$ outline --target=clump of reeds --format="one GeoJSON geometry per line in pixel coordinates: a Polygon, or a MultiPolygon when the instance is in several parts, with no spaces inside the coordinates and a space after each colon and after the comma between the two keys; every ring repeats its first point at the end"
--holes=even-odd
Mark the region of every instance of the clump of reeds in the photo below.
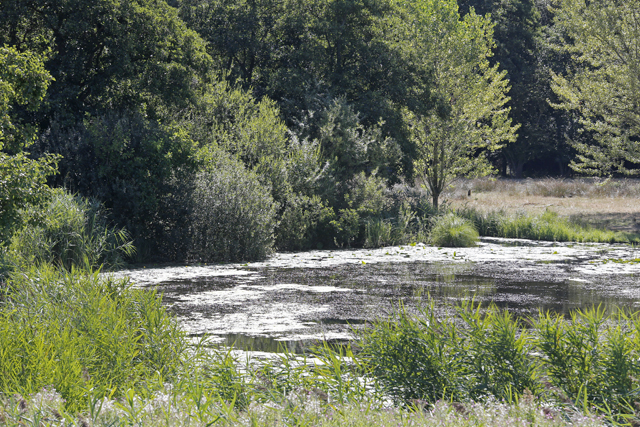
{"type": "Polygon", "coordinates": [[[26,226],[16,232],[6,246],[0,262],[10,267],[20,267],[43,263],[51,263],[66,269],[74,267],[93,268],[101,266],[108,268],[122,266],[125,258],[131,256],[135,251],[126,230],[109,226],[100,203],[70,194],[63,190],[54,190],[50,199],[43,209],[31,208],[21,213],[25,218],[26,226]]]}
{"type": "Polygon", "coordinates": [[[36,393],[44,387],[52,387],[65,398],[67,410],[80,410],[85,407],[91,390],[97,391],[105,395],[122,396],[131,389],[157,375],[168,378],[176,374],[187,348],[187,341],[174,319],[168,315],[155,292],[131,289],[126,279],[114,279],[73,268],[69,271],[54,268],[48,265],[42,265],[11,274],[2,290],[0,314],[0,391],[9,395],[16,393],[27,395],[36,393]]]}
{"type": "Polygon", "coordinates": [[[542,313],[524,322],[507,312],[491,306],[484,310],[474,303],[462,303],[454,317],[438,318],[431,302],[417,317],[400,310],[393,318],[379,321],[360,332],[359,346],[363,349],[359,355],[371,369],[372,375],[385,393],[401,405],[409,405],[417,399],[432,403],[443,398],[461,402],[496,397],[512,402],[529,395],[551,402],[557,407],[578,407],[585,413],[592,411],[607,417],[609,422],[626,423],[639,418],[637,391],[640,386],[640,366],[636,362],[640,356],[640,314],[626,314],[620,310],[607,316],[601,308],[573,312],[570,319],[557,315],[542,313]]]}

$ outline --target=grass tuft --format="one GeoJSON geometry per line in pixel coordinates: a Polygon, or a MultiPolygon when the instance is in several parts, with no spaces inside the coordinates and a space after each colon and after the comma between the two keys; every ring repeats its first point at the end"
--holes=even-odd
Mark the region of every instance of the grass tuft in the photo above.
{"type": "Polygon", "coordinates": [[[459,216],[452,212],[436,218],[430,233],[430,240],[433,245],[448,247],[471,247],[476,245],[479,239],[479,235],[473,224],[468,220],[459,216]]]}

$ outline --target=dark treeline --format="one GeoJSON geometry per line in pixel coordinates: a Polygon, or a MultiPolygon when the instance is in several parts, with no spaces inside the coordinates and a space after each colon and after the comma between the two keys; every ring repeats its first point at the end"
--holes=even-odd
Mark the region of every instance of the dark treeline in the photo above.
{"type": "MultiPolygon", "coordinates": [[[[636,3],[578,5],[579,1],[511,0],[417,0],[409,2],[390,0],[93,0],[3,0],[0,6],[0,45],[4,45],[0,140],[6,176],[38,166],[33,183],[47,178],[49,185],[101,202],[116,225],[128,229],[134,238],[140,259],[234,260],[260,258],[275,248],[289,250],[317,247],[388,244],[419,236],[445,185],[456,175],[477,176],[497,171],[506,176],[566,175],[572,171],[613,173],[633,171],[633,119],[606,120],[613,128],[604,133],[598,117],[610,117],[594,108],[580,109],[579,95],[590,91],[580,84],[580,70],[598,69],[597,58],[585,59],[590,33],[578,34],[575,16],[591,7],[594,22],[605,7],[633,15],[636,3]],[[28,57],[43,64],[45,74],[18,77],[19,63],[28,57]],[[628,144],[611,151],[610,139],[628,144]],[[427,193],[413,186],[417,179],[425,182],[427,193]]],[[[46,196],[27,198],[24,183],[8,180],[0,213],[5,248],[15,231],[36,219],[18,212],[28,204],[46,203],[46,196]]]]}

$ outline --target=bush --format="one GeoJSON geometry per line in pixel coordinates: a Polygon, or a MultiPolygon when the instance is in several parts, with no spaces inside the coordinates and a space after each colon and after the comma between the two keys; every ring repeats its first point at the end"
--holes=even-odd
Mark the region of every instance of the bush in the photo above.
{"type": "Polygon", "coordinates": [[[130,289],[128,280],[108,278],[74,269],[68,272],[45,265],[38,269],[34,267],[12,275],[8,280],[0,315],[0,390],[7,394],[18,393],[25,395],[38,392],[44,387],[54,387],[67,402],[67,409],[86,409],[88,393],[94,392],[121,396],[129,389],[156,375],[169,379],[177,372],[188,344],[176,321],[168,315],[155,292],[130,289]]]}
{"type": "Polygon", "coordinates": [[[69,194],[63,190],[55,190],[43,210],[33,207],[23,213],[29,225],[25,226],[12,237],[5,259],[10,264],[22,266],[45,263],[56,264],[68,270],[75,266],[94,268],[102,265],[108,268],[120,266],[124,262],[124,258],[133,254],[135,249],[129,240],[127,232],[123,229],[112,228],[108,226],[100,203],[69,194]]]}
{"type": "Polygon", "coordinates": [[[157,251],[164,241],[166,230],[174,228],[185,216],[180,204],[169,205],[166,201],[174,201],[172,195],[182,189],[170,184],[192,180],[196,164],[194,157],[194,143],[184,129],[171,125],[164,125],[137,112],[125,111],[114,111],[89,117],[71,127],[55,120],[41,137],[40,150],[61,154],[60,173],[54,182],[59,188],[63,186],[86,197],[96,198],[107,208],[118,226],[126,228],[132,235],[137,245],[148,249],[149,255],[168,256],[157,251]]]}
{"type": "Polygon", "coordinates": [[[272,252],[274,247],[277,205],[270,195],[270,188],[260,184],[258,178],[254,172],[246,170],[240,162],[219,152],[203,172],[198,173],[191,202],[189,259],[204,261],[233,261],[262,259],[272,252]]]}
{"type": "Polygon", "coordinates": [[[318,229],[323,212],[326,208],[318,196],[309,197],[302,195],[294,194],[288,200],[285,208],[282,214],[277,228],[276,243],[278,250],[302,250],[311,248],[319,242],[318,229]]]}
{"type": "Polygon", "coordinates": [[[458,216],[453,213],[448,213],[444,215],[436,218],[430,234],[431,243],[437,246],[454,247],[468,247],[475,246],[479,239],[479,234],[471,222],[464,218],[458,216]]]}
{"type": "Polygon", "coordinates": [[[569,319],[560,314],[541,313],[525,323],[506,311],[501,311],[492,305],[483,311],[478,304],[466,302],[455,309],[455,314],[440,318],[436,316],[433,301],[414,317],[402,310],[394,316],[357,331],[360,351],[355,361],[364,365],[362,369],[369,370],[384,393],[399,404],[408,406],[417,399],[433,404],[440,399],[463,401],[495,397],[513,401],[528,394],[543,397],[550,402],[559,402],[566,407],[578,407],[586,412],[594,411],[606,415],[610,425],[621,425],[637,419],[637,392],[640,385],[640,313],[627,314],[619,310],[607,315],[602,307],[572,312],[569,319]]]}

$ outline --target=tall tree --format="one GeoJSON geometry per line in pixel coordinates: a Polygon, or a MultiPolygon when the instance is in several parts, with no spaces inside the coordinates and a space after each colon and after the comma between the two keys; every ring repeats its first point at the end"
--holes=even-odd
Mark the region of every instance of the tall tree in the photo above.
{"type": "Polygon", "coordinates": [[[31,52],[20,53],[13,47],[1,47],[0,52],[0,246],[7,242],[12,232],[16,227],[20,219],[19,211],[29,205],[41,203],[47,194],[46,178],[56,172],[56,158],[50,155],[39,160],[29,159],[22,150],[32,143],[37,129],[32,123],[21,122],[13,113],[18,106],[33,112],[38,108],[51,81],[51,77],[45,69],[40,56],[31,52]],[[4,149],[14,153],[10,154],[2,151],[4,149]]]}
{"type": "MultiPolygon", "coordinates": [[[[392,137],[400,144],[405,155],[403,172],[409,172],[414,151],[408,137],[407,127],[400,112],[403,107],[424,114],[434,106],[429,91],[433,80],[430,71],[416,66],[394,40],[394,31],[388,22],[396,13],[397,5],[389,0],[322,0],[313,2],[300,0],[181,0],[180,14],[190,27],[196,29],[208,43],[208,51],[217,63],[228,72],[231,80],[239,79],[245,88],[253,90],[258,98],[266,95],[278,102],[288,125],[293,128],[305,118],[318,119],[335,99],[342,99],[358,113],[364,128],[374,127],[382,121],[383,137],[392,137]],[[315,100],[326,97],[329,101],[316,110],[315,100]]],[[[404,40],[405,46],[411,40],[404,40]]]]}
{"type": "Polygon", "coordinates": [[[495,24],[494,33],[495,46],[494,54],[490,60],[491,64],[499,64],[500,68],[507,71],[507,78],[510,82],[509,103],[513,120],[521,125],[516,141],[501,150],[504,162],[512,176],[522,177],[526,166],[541,162],[556,166],[545,171],[558,173],[563,165],[569,161],[564,154],[566,148],[563,143],[562,128],[564,121],[563,113],[553,109],[546,100],[555,98],[551,88],[549,69],[554,69],[558,57],[551,54],[546,42],[548,35],[545,34],[548,12],[544,1],[536,0],[459,0],[460,9],[462,14],[468,13],[473,7],[476,13],[489,16],[495,24]]]}
{"type": "Polygon", "coordinates": [[[411,35],[417,51],[423,53],[424,67],[431,67],[435,76],[434,94],[440,101],[439,111],[422,116],[409,113],[413,123],[412,134],[419,151],[415,163],[416,171],[423,179],[431,194],[434,206],[438,207],[440,195],[451,179],[457,176],[481,176],[490,173],[492,169],[485,154],[500,148],[505,143],[515,139],[518,126],[512,126],[507,103],[508,82],[505,78],[506,72],[499,71],[497,66],[491,66],[488,60],[493,46],[492,31],[493,26],[488,19],[471,12],[460,18],[456,1],[428,0],[416,0],[402,3],[406,14],[404,31],[411,35]]]}
{"type": "Polygon", "coordinates": [[[113,109],[140,109],[143,105],[151,114],[167,105],[183,106],[194,96],[194,87],[211,64],[201,39],[178,18],[177,11],[162,0],[98,0],[89,2],[80,0],[3,0],[0,6],[0,44],[14,45],[18,49],[47,53],[45,64],[54,79],[49,91],[47,109],[43,110],[44,117],[41,121],[45,126],[55,114],[59,120],[72,122],[85,115],[113,109]]]}
{"type": "Polygon", "coordinates": [[[553,79],[553,89],[562,100],[555,107],[578,113],[585,138],[575,138],[571,142],[578,152],[578,156],[570,165],[576,172],[591,174],[640,174],[640,0],[557,0],[555,14],[556,23],[565,34],[564,46],[558,46],[573,55],[574,64],[563,74],[554,74],[553,79]]]}

